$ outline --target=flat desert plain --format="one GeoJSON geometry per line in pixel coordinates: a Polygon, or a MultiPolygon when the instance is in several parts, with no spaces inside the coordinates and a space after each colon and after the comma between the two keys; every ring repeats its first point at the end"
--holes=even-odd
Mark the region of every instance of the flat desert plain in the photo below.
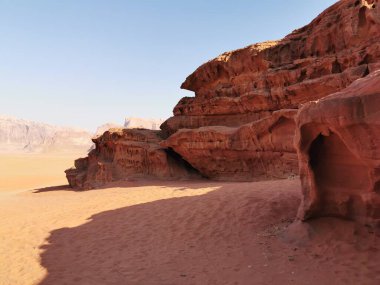
{"type": "Polygon", "coordinates": [[[371,229],[346,221],[330,218],[324,218],[305,223],[293,222],[300,202],[300,183],[298,179],[243,183],[228,183],[204,181],[179,181],[175,182],[153,181],[129,181],[107,185],[102,189],[76,192],[68,187],[63,170],[70,167],[76,155],[59,154],[29,155],[0,155],[0,285],[51,284],[261,284],[380,284],[380,239],[371,229]]]}

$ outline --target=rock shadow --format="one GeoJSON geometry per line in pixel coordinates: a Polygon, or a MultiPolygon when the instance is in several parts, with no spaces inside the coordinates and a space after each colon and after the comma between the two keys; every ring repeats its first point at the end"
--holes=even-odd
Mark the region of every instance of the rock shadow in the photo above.
{"type": "Polygon", "coordinates": [[[33,193],[41,193],[55,191],[72,191],[73,189],[67,184],[68,185],[63,185],[53,186],[45,187],[34,189],[33,188],[33,193]]]}
{"type": "Polygon", "coordinates": [[[242,183],[238,189],[232,184],[223,185],[220,189],[203,195],[168,199],[126,207],[93,215],[87,223],[73,228],[64,228],[52,231],[45,244],[41,246],[41,264],[47,271],[47,276],[38,284],[42,285],[77,284],[233,284],[250,284],[258,268],[267,272],[268,279],[272,269],[263,267],[263,261],[260,250],[263,246],[257,242],[259,233],[276,224],[292,220],[295,216],[300,199],[298,183],[290,181],[282,183],[275,189],[271,188],[269,183],[258,183],[258,191],[247,191],[254,183],[242,183]]]}
{"type": "MultiPolygon", "coordinates": [[[[153,186],[172,187],[179,188],[174,191],[179,191],[189,189],[201,189],[207,187],[216,187],[220,186],[221,182],[220,181],[214,181],[206,179],[182,180],[157,180],[153,179],[149,180],[145,179],[131,179],[133,180],[124,181],[110,182],[96,188],[90,189],[82,190],[71,188],[69,184],[65,185],[61,185],[45,187],[33,189],[33,193],[43,193],[53,191],[63,191],[84,192],[89,191],[102,190],[112,188],[127,188],[142,187],[153,186]]],[[[222,182],[224,184],[234,183],[232,182],[222,182]]]]}

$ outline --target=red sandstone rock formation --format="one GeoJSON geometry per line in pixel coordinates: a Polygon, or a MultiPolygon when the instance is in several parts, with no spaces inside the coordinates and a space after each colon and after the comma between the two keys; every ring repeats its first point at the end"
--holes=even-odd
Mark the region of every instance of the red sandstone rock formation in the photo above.
{"type": "Polygon", "coordinates": [[[252,45],[245,48],[225,53],[201,66],[187,78],[181,87],[195,92],[195,97],[184,97],[174,109],[174,116],[161,126],[169,135],[182,128],[195,128],[212,125],[237,126],[268,116],[272,111],[283,109],[298,108],[300,104],[321,98],[341,90],[357,79],[365,76],[377,67],[380,57],[380,6],[377,0],[342,0],[326,10],[308,25],[295,31],[281,40],[252,45]]]}
{"type": "Polygon", "coordinates": [[[295,126],[294,117],[298,110],[283,110],[274,112],[272,116],[238,127],[225,127],[221,126],[203,127],[195,130],[187,129],[180,130],[161,143],[163,146],[172,148],[175,152],[179,154],[195,168],[201,172],[203,176],[213,179],[242,181],[287,178],[293,175],[298,175],[298,169],[297,156],[294,150],[293,143],[293,139],[295,126]]]}
{"type": "Polygon", "coordinates": [[[300,166],[303,194],[303,201],[299,210],[299,218],[304,219],[323,216],[337,216],[366,223],[377,223],[380,227],[380,70],[362,79],[358,80],[345,90],[315,102],[308,103],[300,110],[297,119],[297,133],[296,137],[300,166]]]}
{"type": "Polygon", "coordinates": [[[295,31],[280,41],[265,42],[234,51],[225,53],[201,66],[187,78],[181,87],[195,92],[195,97],[184,97],[174,109],[174,117],[168,119],[161,127],[168,134],[172,134],[162,145],[173,148],[204,175],[213,179],[232,180],[252,180],[270,178],[285,178],[297,172],[296,156],[292,141],[296,126],[288,116],[285,126],[280,129],[272,128],[274,122],[282,126],[278,121],[278,110],[296,109],[304,103],[321,98],[343,89],[354,81],[367,75],[380,66],[380,9],[374,1],[339,1],[320,15],[308,25],[295,31]],[[277,146],[268,138],[274,139],[283,143],[277,146]]]}
{"type": "Polygon", "coordinates": [[[155,131],[139,129],[111,129],[93,140],[95,144],[95,149],[90,152],[88,157],[79,159],[75,161],[75,168],[66,170],[66,175],[71,187],[79,189],[86,189],[98,187],[108,182],[125,180],[129,178],[137,178],[141,177],[145,178],[176,179],[198,177],[197,173],[179,156],[175,153],[169,150],[164,149],[158,145],[162,139],[159,131],[155,131]]]}
{"type": "Polygon", "coordinates": [[[195,92],[195,97],[184,97],[174,109],[174,116],[163,123],[161,127],[163,136],[168,139],[162,143],[156,132],[144,131],[144,138],[140,141],[133,138],[134,131],[129,132],[119,131],[117,135],[106,134],[97,141],[97,149],[86,158],[76,162],[77,169],[67,171],[68,180],[73,187],[92,187],[112,180],[123,179],[132,176],[153,176],[162,178],[188,176],[188,171],[181,166],[179,171],[170,159],[177,152],[181,155],[205,176],[215,179],[226,180],[250,180],[288,177],[297,172],[296,152],[292,143],[295,130],[295,125],[292,118],[295,112],[287,109],[298,109],[302,104],[325,97],[346,87],[356,80],[366,76],[380,67],[380,8],[378,0],[342,0],[329,8],[308,25],[295,31],[280,41],[264,42],[234,51],[225,53],[201,66],[187,78],[181,87],[195,92]],[[139,153],[133,156],[136,161],[129,159],[129,149],[133,149],[139,144],[139,153]]]}

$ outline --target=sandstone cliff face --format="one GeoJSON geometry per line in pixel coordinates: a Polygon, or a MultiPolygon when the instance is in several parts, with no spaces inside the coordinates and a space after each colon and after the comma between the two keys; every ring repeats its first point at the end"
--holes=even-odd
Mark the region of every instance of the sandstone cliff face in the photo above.
{"type": "Polygon", "coordinates": [[[182,157],[203,175],[211,179],[228,180],[250,180],[284,178],[297,174],[297,166],[296,151],[293,145],[294,134],[296,129],[294,118],[296,111],[305,103],[325,97],[349,86],[353,81],[367,76],[380,68],[380,8],[378,0],[342,0],[329,8],[308,25],[295,31],[280,41],[265,42],[249,46],[245,48],[225,53],[201,66],[187,78],[181,87],[195,92],[195,97],[186,97],[180,100],[173,112],[174,116],[161,125],[163,141],[156,131],[121,131],[106,133],[96,141],[97,147],[86,159],[78,160],[76,164],[76,170],[68,170],[67,175],[72,186],[91,187],[113,180],[124,179],[132,176],[169,178],[188,177],[189,168],[180,167],[180,171],[174,170],[174,164],[170,160],[173,154],[183,164],[182,157]],[[130,155],[129,150],[137,147],[139,151],[130,162],[125,162],[130,155]],[[135,138],[136,132],[144,132],[140,140],[135,138]]]}
{"type": "Polygon", "coordinates": [[[299,112],[297,119],[297,132],[296,139],[300,165],[300,171],[303,193],[303,201],[299,210],[299,218],[304,219],[323,216],[337,216],[362,222],[380,225],[380,87],[380,70],[355,82],[347,89],[318,101],[306,104],[299,112]]]}
{"type": "Polygon", "coordinates": [[[125,180],[129,178],[142,178],[177,179],[198,177],[198,173],[177,154],[169,150],[164,149],[158,145],[162,139],[159,131],[155,131],[140,129],[111,129],[93,140],[95,147],[86,158],[81,158],[75,161],[75,168],[66,170],[66,175],[69,182],[70,186],[79,189],[86,189],[98,187],[108,182],[125,180]]]}
{"type": "Polygon", "coordinates": [[[223,54],[199,67],[195,72],[188,77],[181,87],[195,92],[195,97],[184,97],[174,109],[174,117],[170,118],[162,127],[169,135],[182,128],[195,128],[212,125],[237,126],[268,116],[272,111],[291,108],[298,108],[300,104],[327,96],[344,88],[357,79],[365,76],[377,68],[380,57],[380,7],[377,0],[344,0],[338,2],[321,14],[308,25],[295,31],[280,41],[265,42],[223,54]]]}
{"type": "Polygon", "coordinates": [[[295,126],[288,109],[297,109],[303,104],[326,96],[343,89],[355,80],[366,76],[380,66],[380,8],[375,1],[351,1],[347,0],[338,2],[320,15],[307,26],[295,31],[280,41],[265,42],[234,51],[225,53],[201,66],[187,78],[181,87],[195,92],[195,97],[184,97],[174,109],[174,116],[166,121],[161,127],[169,137],[163,145],[172,148],[181,155],[204,175],[209,178],[225,180],[252,180],[272,178],[284,178],[297,174],[297,161],[293,141],[295,126]],[[284,111],[288,116],[280,116],[284,111]],[[282,145],[276,145],[277,140],[282,145]]]}
{"type": "Polygon", "coordinates": [[[204,176],[212,179],[242,181],[287,178],[291,176],[298,175],[298,169],[297,156],[294,150],[293,143],[293,139],[295,127],[294,117],[298,110],[283,110],[274,112],[272,116],[238,127],[229,127],[217,126],[203,127],[195,130],[185,129],[176,132],[160,145],[171,148],[178,153],[204,176]]]}

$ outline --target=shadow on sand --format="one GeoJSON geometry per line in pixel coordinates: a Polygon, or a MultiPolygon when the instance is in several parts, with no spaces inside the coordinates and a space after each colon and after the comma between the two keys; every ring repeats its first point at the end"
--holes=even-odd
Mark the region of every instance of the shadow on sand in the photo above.
{"type": "MultiPolygon", "coordinates": [[[[257,270],[261,270],[260,276],[267,276],[265,281],[270,281],[272,268],[262,267],[267,261],[263,259],[263,244],[268,237],[261,234],[277,225],[287,223],[294,218],[299,202],[299,188],[297,184],[286,182],[280,191],[266,188],[266,183],[261,184],[259,191],[248,191],[253,185],[245,182],[236,190],[236,184],[224,184],[220,189],[203,195],[168,199],[103,212],[92,216],[87,223],[73,228],[64,228],[52,231],[45,245],[41,246],[41,265],[47,269],[47,275],[39,285],[76,284],[230,284],[252,284],[252,279],[258,280],[257,270]]],[[[285,255],[280,251],[272,254],[285,255]]],[[[209,185],[221,185],[215,182],[209,185]]],[[[199,187],[205,188],[204,182],[199,187]]],[[[187,187],[185,181],[183,187],[187,187]]]]}
{"type": "Polygon", "coordinates": [[[53,191],[71,191],[74,189],[71,189],[69,185],[60,185],[58,186],[54,186],[46,187],[35,189],[34,188],[33,193],[41,193],[53,191]]]}
{"type": "MultiPolygon", "coordinates": [[[[106,189],[113,188],[129,188],[153,186],[170,187],[176,188],[175,191],[184,191],[190,189],[202,189],[206,187],[217,187],[221,185],[221,182],[208,180],[204,179],[194,180],[177,180],[173,181],[155,180],[148,180],[133,180],[118,182],[112,182],[96,188],[83,190],[79,190],[71,188],[68,184],[64,185],[46,187],[34,189],[32,193],[41,193],[55,191],[74,191],[78,192],[89,191],[93,191],[106,189]]],[[[223,185],[233,184],[233,182],[223,182],[223,185]]]]}

